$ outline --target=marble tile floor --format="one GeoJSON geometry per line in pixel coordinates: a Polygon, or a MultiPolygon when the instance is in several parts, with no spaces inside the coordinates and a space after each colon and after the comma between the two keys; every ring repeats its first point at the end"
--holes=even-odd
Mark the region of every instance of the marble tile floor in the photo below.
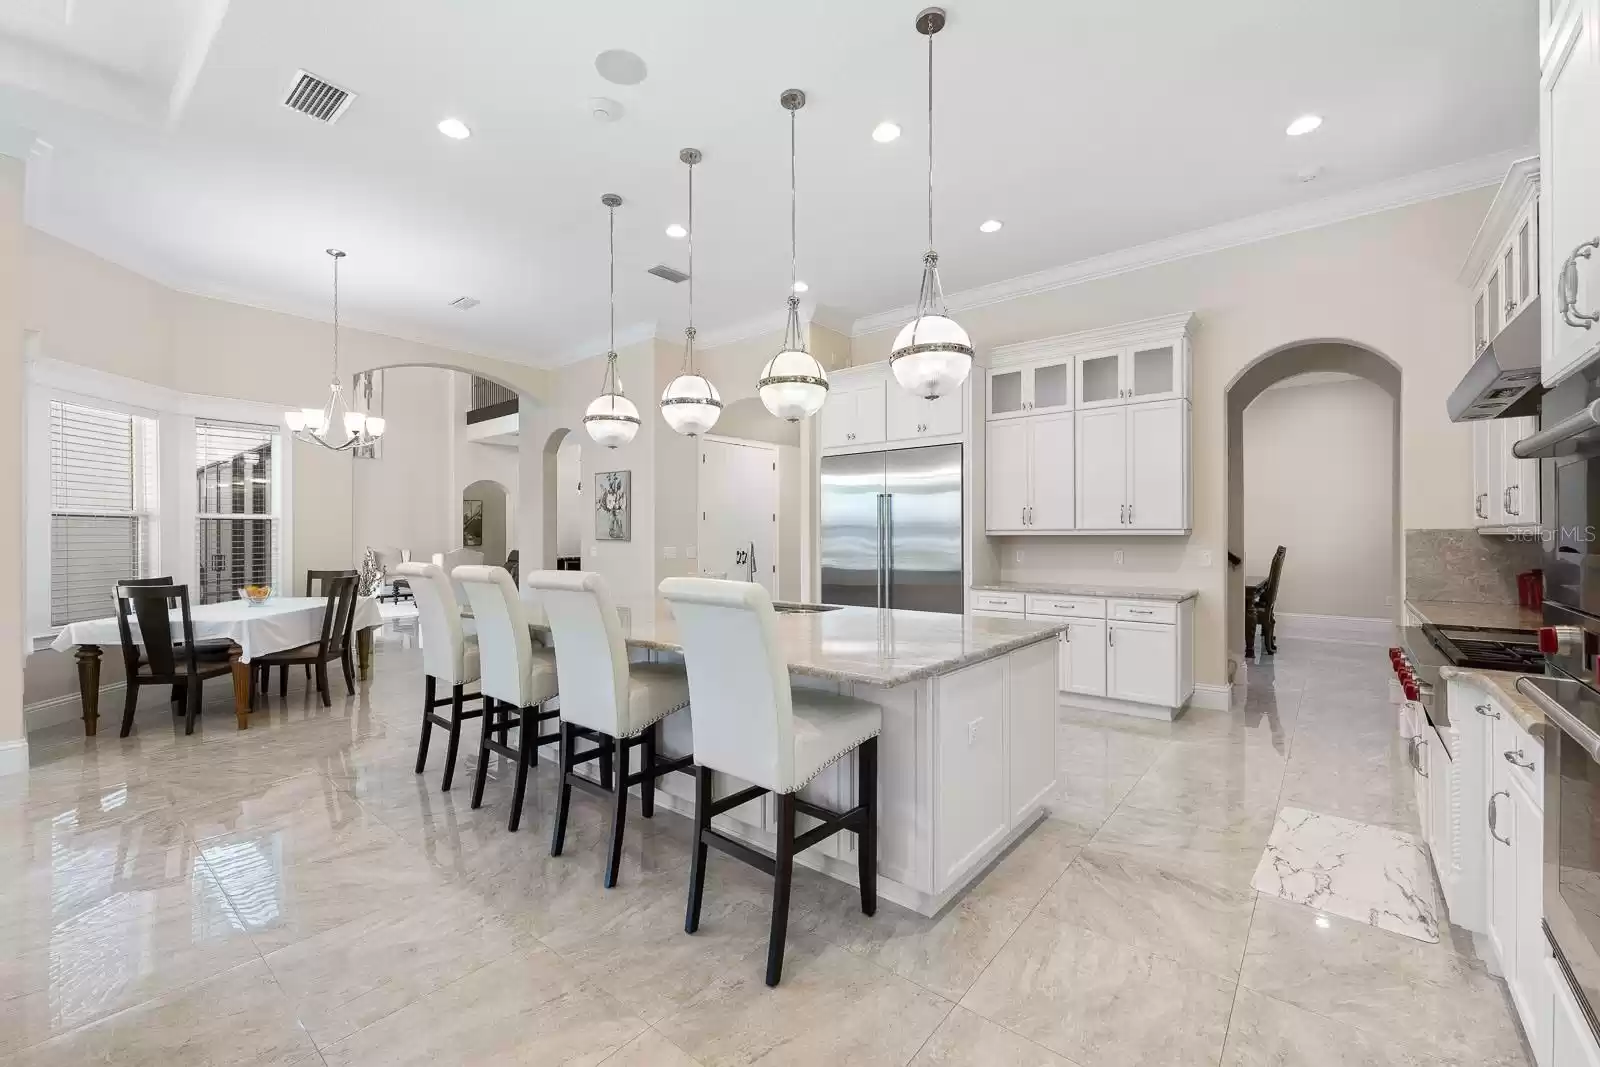
{"type": "Polygon", "coordinates": [[[374,681],[325,710],[295,682],[286,700],[272,696],[241,735],[221,691],[192,738],[183,738],[157,700],[141,713],[135,737],[83,739],[72,725],[34,735],[31,773],[0,779],[0,1067],[111,1062],[121,1065],[335,1064],[902,1065],[1521,1065],[1529,1061],[1501,985],[1444,926],[1435,945],[1256,892],[1250,882],[1281,808],[1381,811],[1383,824],[1416,831],[1386,692],[1383,649],[1282,640],[1275,658],[1252,668],[1232,712],[1191,712],[1170,725],[1063,708],[1059,728],[1062,783],[1050,818],[999,861],[977,887],[932,921],[886,904],[869,920],[856,909],[853,890],[808,872],[797,873],[784,984],[772,991],[761,983],[771,889],[760,874],[714,854],[700,935],[681,933],[689,824],[670,813],[630,821],[620,886],[601,889],[606,815],[597,799],[576,795],[566,856],[546,855],[555,779],[547,758],[531,780],[522,830],[504,831],[507,778],[496,764],[482,810],[468,807],[476,734],[469,731],[452,793],[438,792],[443,744],[435,743],[426,775],[413,775],[421,686],[419,656],[402,629],[380,640],[374,681]]]}

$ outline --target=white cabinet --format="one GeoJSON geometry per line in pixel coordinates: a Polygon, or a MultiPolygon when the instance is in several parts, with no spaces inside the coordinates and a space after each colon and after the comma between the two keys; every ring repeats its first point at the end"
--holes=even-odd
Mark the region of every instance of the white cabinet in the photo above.
{"type": "Polygon", "coordinates": [[[912,441],[918,438],[947,437],[961,434],[964,427],[965,391],[961,389],[932,400],[911,393],[891,383],[886,383],[886,439],[912,441]]]}
{"type": "Polygon", "coordinates": [[[1540,110],[1540,160],[1542,175],[1540,239],[1544,284],[1550,298],[1542,301],[1542,379],[1548,386],[1590,362],[1600,351],[1600,204],[1600,114],[1600,0],[1567,0],[1565,9],[1557,15],[1543,62],[1540,110]]]}
{"type": "Polygon", "coordinates": [[[1541,1067],[1600,1067],[1600,1053],[1592,1029],[1559,964],[1553,957],[1548,957],[1544,969],[1546,983],[1551,995],[1548,1016],[1550,1029],[1549,1042],[1532,1042],[1536,1048],[1549,1048],[1549,1060],[1541,1067]]]}
{"type": "Polygon", "coordinates": [[[1536,416],[1508,419],[1479,420],[1471,423],[1473,464],[1473,525],[1486,531],[1511,530],[1539,525],[1540,520],[1540,467],[1538,459],[1518,459],[1510,450],[1517,441],[1538,431],[1538,420],[1536,416]]]}
{"type": "Polygon", "coordinates": [[[1186,338],[1175,338],[1128,345],[1108,350],[1080,353],[1076,359],[1077,407],[1082,409],[1157,400],[1184,398],[1188,396],[1188,355],[1186,338]]]}
{"type": "Polygon", "coordinates": [[[1014,418],[1032,413],[1072,411],[1072,384],[1073,360],[1070,354],[1058,354],[1031,359],[1026,362],[998,366],[987,373],[987,418],[992,419],[1014,418]]]}
{"type": "Polygon", "coordinates": [[[1118,621],[1107,623],[1107,696],[1138,703],[1172,706],[1178,686],[1178,655],[1176,626],[1118,621]]]}
{"type": "Polygon", "coordinates": [[[823,448],[852,448],[884,442],[886,438],[886,382],[880,377],[863,381],[853,380],[831,382],[828,398],[820,414],[820,435],[823,448]]]}
{"type": "Polygon", "coordinates": [[[1190,527],[1189,444],[1189,401],[1177,400],[1093,410],[1078,413],[1077,478],[1079,488],[1077,526],[1078,530],[1184,532],[1190,527]]]}
{"type": "Polygon", "coordinates": [[[1062,691],[1095,696],[1107,696],[1107,663],[1106,621],[1100,620],[1074,620],[1063,635],[1061,651],[1059,687],[1062,691]]]}
{"type": "Polygon", "coordinates": [[[1054,645],[1046,642],[1021,650],[1010,657],[1009,689],[1006,696],[1009,828],[1022,825],[1054,789],[1056,782],[1056,753],[1053,745],[1038,745],[1033,739],[1054,737],[1056,733],[1056,699],[1052,684],[1058,671],[1054,645]]]}
{"type": "Polygon", "coordinates": [[[1070,530],[1074,527],[1075,499],[1073,482],[1074,414],[1068,413],[1002,421],[989,424],[985,462],[986,506],[986,530],[991,533],[1005,532],[1022,533],[1070,530]]]}

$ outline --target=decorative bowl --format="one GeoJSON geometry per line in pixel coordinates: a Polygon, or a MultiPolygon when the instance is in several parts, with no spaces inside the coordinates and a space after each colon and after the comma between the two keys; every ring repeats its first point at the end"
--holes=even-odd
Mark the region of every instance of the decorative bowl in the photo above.
{"type": "Polygon", "coordinates": [[[239,590],[241,596],[254,606],[262,604],[271,596],[271,587],[266,585],[247,585],[239,590]]]}

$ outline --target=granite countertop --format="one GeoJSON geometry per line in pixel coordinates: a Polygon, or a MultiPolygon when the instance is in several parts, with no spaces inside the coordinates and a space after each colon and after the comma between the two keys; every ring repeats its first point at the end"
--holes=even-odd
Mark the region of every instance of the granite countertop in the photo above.
{"type": "Polygon", "coordinates": [[[1021,582],[993,582],[972,585],[972,590],[983,592],[1028,593],[1109,598],[1139,599],[1157,601],[1181,602],[1197,597],[1198,589],[1149,588],[1098,583],[1070,583],[1064,584],[1021,582]]]}
{"type": "Polygon", "coordinates": [[[1440,676],[1446,679],[1456,679],[1480,686],[1491,697],[1500,703],[1535,741],[1542,743],[1545,726],[1545,715],[1531,700],[1516,689],[1515,683],[1523,674],[1490,670],[1460,668],[1445,665],[1440,667],[1440,676]]]}
{"type": "Polygon", "coordinates": [[[1543,626],[1542,613],[1537,610],[1524,608],[1514,603],[1476,603],[1449,601],[1408,600],[1405,606],[1426,621],[1437,626],[1469,626],[1532,630],[1543,626]]]}
{"type": "MultiPolygon", "coordinates": [[[[1057,636],[1070,622],[999,619],[961,615],[846,606],[824,611],[778,613],[777,630],[782,652],[792,674],[884,687],[898,686],[988,660],[1057,636]]],[[[683,652],[675,621],[666,602],[658,599],[649,603],[617,606],[628,647],[676,653],[683,652]]],[[[549,632],[537,603],[527,600],[531,629],[541,637],[549,632]]]]}

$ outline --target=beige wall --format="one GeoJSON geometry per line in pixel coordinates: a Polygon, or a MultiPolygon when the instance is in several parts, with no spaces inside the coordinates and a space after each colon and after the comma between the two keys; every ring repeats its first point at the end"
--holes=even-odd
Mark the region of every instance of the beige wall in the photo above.
{"type": "Polygon", "coordinates": [[[582,468],[582,448],[575,438],[562,442],[558,453],[556,495],[557,535],[556,551],[558,555],[579,555],[582,551],[583,531],[590,518],[593,495],[592,487],[584,484],[585,473],[582,468]]]}
{"type": "Polygon", "coordinates": [[[24,680],[23,662],[27,643],[24,592],[25,538],[21,503],[25,498],[24,400],[23,343],[24,322],[25,234],[23,222],[25,162],[0,153],[0,428],[0,498],[10,505],[0,509],[0,554],[12,576],[4,582],[9,590],[0,604],[0,775],[27,769],[24,721],[22,715],[24,680]]]}
{"type": "Polygon", "coordinates": [[[1277,603],[1279,612],[1388,619],[1394,615],[1393,562],[1392,438],[1393,400],[1380,386],[1361,379],[1311,384],[1293,378],[1259,394],[1243,413],[1244,560],[1247,571],[1263,574],[1278,544],[1288,548],[1277,603]]]}
{"type": "MultiPolygon", "coordinates": [[[[387,426],[377,459],[348,459],[353,487],[350,510],[351,531],[345,550],[353,560],[359,560],[367,548],[393,547],[411,550],[414,559],[427,560],[433,554],[460,546],[460,491],[452,467],[451,372],[432,368],[405,367],[384,372],[383,410],[387,426]]],[[[299,515],[299,463],[303,452],[317,447],[300,443],[296,455],[297,553],[308,535],[326,529],[299,515]]],[[[325,498],[318,506],[326,512],[333,501],[325,498]]]]}
{"type": "MultiPolygon", "coordinates": [[[[1444,399],[1460,376],[1470,346],[1468,297],[1455,277],[1493,193],[1485,188],[1253,244],[1057,289],[955,312],[983,354],[995,346],[1184,311],[1195,311],[1193,394],[1194,533],[1186,538],[1105,538],[1013,539],[1000,542],[1002,574],[1008,578],[1044,580],[1080,578],[1195,587],[1201,591],[1196,620],[1196,679],[1218,685],[1227,679],[1225,389],[1249,364],[1277,348],[1307,340],[1343,340],[1372,348],[1402,369],[1401,427],[1402,523],[1406,528],[1469,526],[1470,494],[1469,430],[1446,421],[1444,399]],[[1112,563],[1117,548],[1125,551],[1123,565],[1112,563]]],[[[855,338],[854,363],[886,359],[894,327],[855,338]]]]}

